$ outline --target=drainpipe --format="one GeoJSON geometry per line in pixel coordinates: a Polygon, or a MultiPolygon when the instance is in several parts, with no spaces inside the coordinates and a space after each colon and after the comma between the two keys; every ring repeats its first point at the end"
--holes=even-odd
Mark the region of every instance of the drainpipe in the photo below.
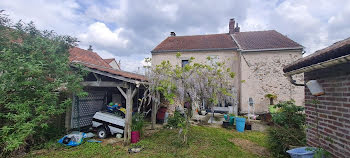
{"type": "Polygon", "coordinates": [[[286,75],[287,78],[293,85],[298,86],[305,86],[305,84],[296,83],[296,79],[295,81],[292,77],[292,75],[286,75]]]}
{"type": "Polygon", "coordinates": [[[300,86],[305,86],[305,84],[300,84],[296,83],[296,81],[292,79],[292,75],[308,72],[320,69],[326,68],[340,64],[347,63],[349,63],[350,61],[350,55],[344,55],[346,56],[337,57],[339,58],[332,59],[322,62],[308,66],[300,68],[299,69],[288,72],[285,74],[284,74],[293,85],[300,86]]]}

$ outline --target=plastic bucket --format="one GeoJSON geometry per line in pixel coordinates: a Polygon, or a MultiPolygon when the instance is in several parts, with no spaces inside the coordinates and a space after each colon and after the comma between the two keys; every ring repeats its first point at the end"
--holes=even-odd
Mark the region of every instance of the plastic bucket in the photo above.
{"type": "Polygon", "coordinates": [[[131,134],[131,143],[137,143],[140,139],[140,135],[139,131],[132,131],[131,134]]]}
{"type": "Polygon", "coordinates": [[[245,124],[246,119],[244,118],[240,118],[236,117],[235,120],[236,118],[236,130],[239,132],[244,132],[245,124]]]}
{"type": "Polygon", "coordinates": [[[297,148],[289,150],[287,152],[291,157],[292,158],[313,158],[314,156],[314,151],[306,150],[307,148],[311,148],[309,149],[314,150],[314,148],[306,147],[299,147],[301,148],[297,148]]]}
{"type": "Polygon", "coordinates": [[[227,122],[228,120],[228,115],[226,114],[225,113],[224,118],[227,122]]]}
{"type": "Polygon", "coordinates": [[[229,120],[229,124],[232,125],[234,124],[235,117],[234,116],[230,116],[229,120]]]}

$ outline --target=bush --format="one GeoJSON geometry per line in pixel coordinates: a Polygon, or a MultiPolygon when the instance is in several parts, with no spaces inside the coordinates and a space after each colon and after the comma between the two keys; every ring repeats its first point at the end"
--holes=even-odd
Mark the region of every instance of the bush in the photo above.
{"type": "Polygon", "coordinates": [[[136,113],[132,116],[132,128],[131,126],[132,131],[140,131],[138,132],[142,133],[142,131],[144,124],[144,116],[142,114],[136,113]]]}
{"type": "Polygon", "coordinates": [[[168,125],[167,123],[166,127],[178,128],[182,127],[182,126],[185,122],[186,121],[185,118],[180,112],[176,111],[175,111],[173,116],[169,117],[168,120],[168,125]]]}
{"type": "Polygon", "coordinates": [[[300,129],[304,128],[305,122],[305,114],[303,113],[304,109],[304,107],[295,105],[295,101],[284,101],[286,102],[281,102],[277,104],[273,107],[278,108],[279,108],[278,112],[272,114],[272,119],[274,123],[280,126],[288,128],[295,128],[300,129]]]}
{"type": "Polygon", "coordinates": [[[285,152],[292,146],[302,146],[306,145],[305,121],[305,113],[303,115],[304,107],[296,106],[294,101],[286,101],[275,105],[276,108],[279,108],[278,112],[272,114],[272,119],[275,125],[268,130],[268,137],[269,147],[273,156],[276,157],[288,157],[288,154],[285,152]]]}
{"type": "Polygon", "coordinates": [[[0,156],[7,156],[12,153],[25,151],[29,149],[33,146],[44,142],[49,139],[53,139],[53,136],[59,132],[55,128],[53,120],[65,112],[67,106],[71,105],[71,100],[64,96],[70,96],[73,92],[79,95],[83,88],[80,84],[83,79],[83,74],[78,67],[74,73],[69,65],[68,52],[69,48],[75,45],[75,39],[68,36],[58,36],[52,31],[40,31],[36,29],[33,23],[26,24],[20,23],[13,25],[6,15],[3,15],[0,10],[0,128],[0,156]]]}
{"type": "Polygon", "coordinates": [[[274,157],[288,157],[288,154],[285,152],[290,149],[290,146],[304,146],[306,143],[306,135],[304,131],[299,129],[294,128],[290,128],[280,127],[282,128],[276,127],[271,127],[268,131],[268,139],[269,147],[271,152],[274,157]]]}

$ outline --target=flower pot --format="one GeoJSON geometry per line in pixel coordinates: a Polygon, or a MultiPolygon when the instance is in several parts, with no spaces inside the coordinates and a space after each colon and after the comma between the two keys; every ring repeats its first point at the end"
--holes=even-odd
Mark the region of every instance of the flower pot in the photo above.
{"type": "Polygon", "coordinates": [[[244,118],[240,118],[236,117],[235,120],[236,118],[236,130],[239,132],[244,132],[245,127],[245,123],[246,119],[244,118]]]}
{"type": "Polygon", "coordinates": [[[229,118],[229,122],[232,127],[234,124],[235,117],[234,116],[230,116],[229,118]]]}
{"type": "Polygon", "coordinates": [[[228,121],[223,121],[223,125],[222,123],[223,128],[228,128],[230,124],[229,123],[228,121]]]}
{"type": "Polygon", "coordinates": [[[131,143],[137,143],[140,139],[140,135],[139,131],[132,131],[131,134],[131,143]]]}

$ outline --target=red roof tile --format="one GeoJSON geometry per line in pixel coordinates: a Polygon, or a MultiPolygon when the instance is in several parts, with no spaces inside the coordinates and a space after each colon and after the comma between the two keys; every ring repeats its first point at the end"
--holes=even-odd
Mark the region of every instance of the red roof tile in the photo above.
{"type": "Polygon", "coordinates": [[[241,47],[239,48],[245,50],[266,49],[287,48],[291,48],[302,47],[301,45],[297,43],[285,36],[278,32],[274,30],[269,30],[267,31],[262,31],[242,32],[237,32],[233,34],[235,40],[238,44],[241,47]]]}
{"type": "Polygon", "coordinates": [[[77,61],[85,63],[87,63],[104,67],[108,68],[112,68],[109,64],[102,59],[97,53],[90,51],[78,48],[79,47],[74,47],[69,50],[70,54],[69,59],[72,63],[72,61],[77,61]]]}
{"type": "Polygon", "coordinates": [[[154,48],[152,52],[171,51],[192,50],[213,49],[231,49],[238,48],[236,44],[233,41],[232,37],[228,34],[227,33],[225,34],[217,34],[205,35],[183,36],[171,36],[167,38],[163,41],[155,48],[154,48]]]}
{"type": "Polygon", "coordinates": [[[70,62],[75,62],[80,63],[84,65],[89,68],[94,69],[105,72],[115,75],[122,76],[128,78],[139,80],[146,80],[145,76],[129,72],[118,70],[113,69],[111,66],[96,53],[91,51],[86,50],[75,47],[74,47],[69,50],[70,55],[69,58],[70,62]]]}
{"type": "Polygon", "coordinates": [[[232,34],[235,39],[234,41],[229,33],[223,34],[202,35],[188,36],[171,36],[167,38],[158,45],[152,52],[174,51],[189,50],[199,50],[222,49],[233,49],[238,48],[245,50],[268,49],[272,49],[281,48],[279,49],[288,48],[302,48],[302,46],[285,36],[281,34],[274,30],[270,30],[268,31],[263,31],[241,32],[236,32],[232,34]]]}
{"type": "Polygon", "coordinates": [[[115,61],[115,58],[112,58],[108,59],[102,59],[109,64],[110,63],[113,61],[115,61]]]}

